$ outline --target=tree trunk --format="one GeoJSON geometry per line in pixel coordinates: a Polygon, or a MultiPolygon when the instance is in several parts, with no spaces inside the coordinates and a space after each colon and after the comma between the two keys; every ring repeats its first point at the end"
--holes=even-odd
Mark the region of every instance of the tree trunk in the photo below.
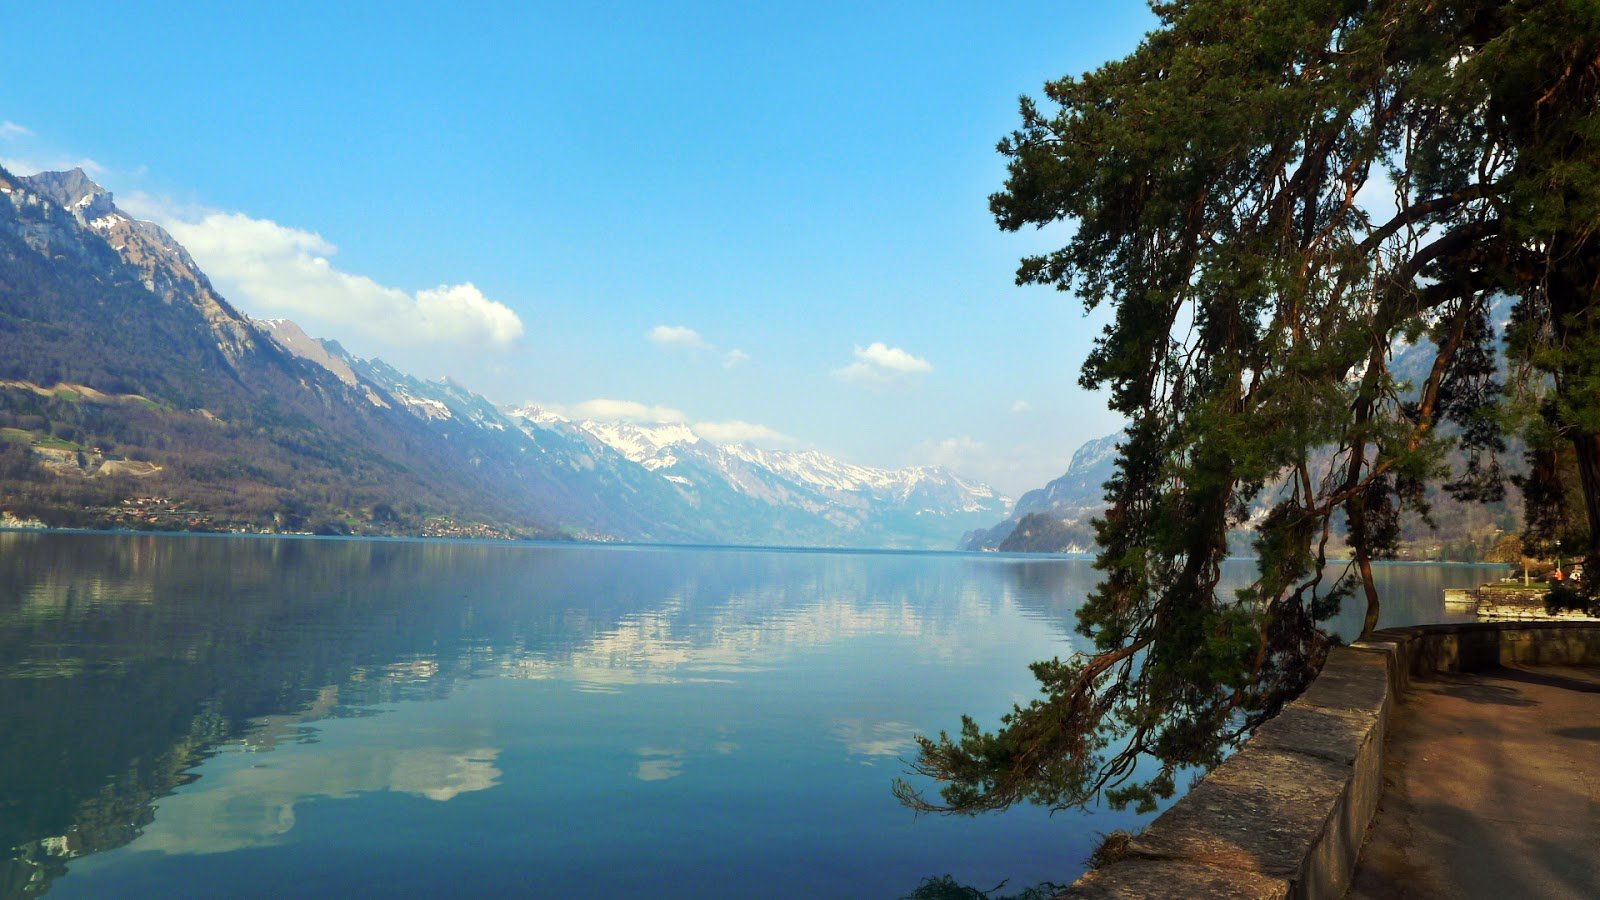
{"type": "Polygon", "coordinates": [[[1367,607],[1360,638],[1367,639],[1377,627],[1381,606],[1373,575],[1370,555],[1363,550],[1357,550],[1357,559],[1367,603],[1367,607]]]}
{"type": "Polygon", "coordinates": [[[1600,434],[1582,431],[1576,431],[1571,438],[1576,451],[1576,461],[1583,493],[1588,525],[1588,541],[1583,549],[1585,570],[1584,579],[1585,583],[1600,576],[1600,434]]]}
{"type": "Polygon", "coordinates": [[[1587,580],[1600,575],[1600,511],[1600,434],[1591,427],[1600,406],[1590,387],[1600,372],[1591,353],[1580,350],[1600,338],[1600,320],[1594,305],[1600,298],[1600,241],[1591,236],[1562,232],[1551,243],[1551,256],[1559,263],[1552,268],[1547,285],[1552,323],[1557,343],[1565,358],[1556,384],[1568,411],[1565,427],[1574,448],[1587,517],[1588,538],[1583,549],[1587,580]]]}

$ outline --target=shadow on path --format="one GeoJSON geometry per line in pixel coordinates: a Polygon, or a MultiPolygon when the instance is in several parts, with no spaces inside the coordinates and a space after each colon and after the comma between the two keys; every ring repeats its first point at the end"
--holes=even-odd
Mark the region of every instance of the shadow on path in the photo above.
{"type": "Polygon", "coordinates": [[[1349,897],[1590,898],[1600,896],[1600,756],[1595,747],[1600,730],[1600,669],[1532,667],[1446,675],[1413,683],[1389,737],[1383,798],[1356,871],[1349,897]]]}

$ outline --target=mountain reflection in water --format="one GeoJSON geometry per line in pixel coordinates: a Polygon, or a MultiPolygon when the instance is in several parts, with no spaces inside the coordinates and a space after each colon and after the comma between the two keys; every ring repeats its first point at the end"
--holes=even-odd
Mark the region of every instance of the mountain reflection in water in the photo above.
{"type": "MultiPolygon", "coordinates": [[[[916,732],[952,726],[961,712],[991,715],[1032,694],[1026,661],[1071,651],[1072,612],[1095,580],[1086,561],[959,556],[2,532],[0,552],[0,897],[106,889],[146,896],[251,873],[246,892],[272,893],[292,864],[320,871],[316,893],[428,887],[422,848],[459,864],[444,885],[595,896],[656,885],[658,892],[738,896],[741,885],[777,883],[792,895],[899,895],[938,867],[970,882],[1072,880],[1095,833],[1134,821],[1104,813],[1088,823],[1027,809],[979,820],[911,819],[887,793],[916,732]]],[[[1417,568],[1427,590],[1482,581],[1478,571],[1417,568]]]]}

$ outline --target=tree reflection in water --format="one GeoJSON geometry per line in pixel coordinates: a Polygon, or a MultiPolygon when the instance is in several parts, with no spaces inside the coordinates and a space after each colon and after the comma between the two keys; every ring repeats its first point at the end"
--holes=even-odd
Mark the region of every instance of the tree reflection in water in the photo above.
{"type": "MultiPolygon", "coordinates": [[[[910,736],[975,703],[998,705],[1031,689],[1027,660],[1068,651],[1074,610],[1097,573],[1085,562],[972,555],[849,554],[449,543],[0,532],[0,897],[39,896],[73,866],[85,890],[127,870],[71,861],[131,844],[151,859],[215,859],[235,847],[263,855],[302,838],[317,814],[360,828],[362,798],[411,798],[419,818],[498,814],[502,833],[532,833],[541,769],[555,760],[570,766],[562,797],[578,805],[618,797],[608,822],[637,822],[638,833],[583,832],[563,823],[540,835],[629,857],[649,848],[675,812],[629,820],[641,791],[697,809],[713,857],[731,841],[745,842],[734,857],[793,867],[785,882],[798,897],[818,858],[831,858],[830,878],[877,877],[884,896],[903,890],[931,858],[972,881],[971,872],[1070,879],[1091,838],[1076,821],[1019,816],[956,824],[902,820],[887,789],[896,760],[911,751],[910,736]],[[595,709],[614,710],[610,736],[592,726],[595,709]],[[515,708],[482,710],[471,701],[486,692],[515,708]],[[888,847],[917,847],[894,867],[883,859],[888,847]],[[488,725],[451,719],[459,709],[479,709],[488,725]],[[538,733],[515,733],[515,722],[536,722],[538,733]]],[[[947,877],[926,879],[914,897],[1007,897],[1003,886],[983,893],[947,877]]],[[[453,836],[495,834],[494,825],[475,818],[453,836]]],[[[1438,573],[1396,568],[1437,593],[1438,573]]],[[[554,872],[572,853],[545,859],[554,872]]]]}
{"type": "Polygon", "coordinates": [[[1067,885],[1050,882],[1043,882],[1016,893],[998,893],[1006,887],[1004,883],[985,891],[961,883],[949,875],[926,878],[915,890],[904,896],[903,900],[1050,900],[1066,889],[1067,885]]]}

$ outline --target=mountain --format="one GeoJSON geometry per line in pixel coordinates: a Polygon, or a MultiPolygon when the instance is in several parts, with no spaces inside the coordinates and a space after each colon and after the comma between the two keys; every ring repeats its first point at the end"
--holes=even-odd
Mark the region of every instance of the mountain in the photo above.
{"type": "MultiPolygon", "coordinates": [[[[1004,510],[1010,502],[985,485],[969,482],[940,467],[916,467],[892,470],[855,466],[814,451],[773,450],[740,443],[716,443],[705,439],[683,424],[653,425],[583,421],[576,427],[673,485],[694,508],[738,516],[741,508],[753,509],[760,518],[781,510],[783,531],[818,535],[837,534],[836,541],[858,546],[901,547],[940,546],[940,537],[945,539],[1004,510]]],[[[523,418],[541,428],[572,428],[573,424],[540,410],[523,418]]],[[[782,532],[773,532],[763,543],[781,537],[782,532]]]]}
{"type": "Polygon", "coordinates": [[[815,451],[785,451],[707,441],[685,426],[568,420],[533,406],[503,409],[451,379],[423,380],[310,335],[289,319],[250,319],[221,297],[184,248],[159,226],[130,217],[81,170],[17,177],[0,169],[0,407],[0,521],[84,526],[502,536],[558,536],[609,540],[882,547],[947,547],[956,534],[1002,515],[1008,502],[990,489],[934,467],[887,470],[850,465],[815,451]]]}
{"type": "Polygon", "coordinates": [[[1086,442],[1075,451],[1064,474],[1040,489],[1028,492],[1021,497],[1012,511],[1012,517],[1020,519],[1024,514],[1047,512],[1064,518],[1086,511],[1097,511],[1104,506],[1104,484],[1114,474],[1119,441],[1123,435],[1119,432],[1086,442]]]}
{"type": "MultiPolygon", "coordinates": [[[[1090,520],[1104,508],[1103,485],[1114,474],[1120,433],[1089,441],[1075,451],[1065,474],[1041,488],[1024,493],[1006,519],[991,527],[964,534],[959,545],[962,549],[1016,552],[1092,552],[1095,538],[1090,520]]],[[[1426,499],[1431,508],[1432,526],[1410,511],[1401,518],[1401,558],[1476,561],[1486,554],[1500,534],[1521,529],[1523,503],[1520,491],[1509,485],[1504,499],[1486,503],[1457,501],[1435,483],[1427,488],[1426,499]]],[[[1428,378],[1436,357],[1436,347],[1426,339],[1396,344],[1389,368],[1397,381],[1409,386],[1403,390],[1413,395],[1428,378]]],[[[1497,334],[1505,333],[1514,299],[1501,296],[1490,305],[1490,324],[1497,334]]],[[[1510,474],[1522,472],[1522,443],[1512,438],[1501,460],[1510,474]]],[[[1271,489],[1262,492],[1250,510],[1255,515],[1264,514],[1276,493],[1271,489]]],[[[1445,457],[1452,471],[1462,471],[1465,455],[1454,450],[1445,457]]],[[[1231,537],[1241,553],[1250,545],[1248,526],[1231,537]]],[[[1329,548],[1342,553],[1342,536],[1336,533],[1329,548]]],[[[1447,423],[1440,433],[1455,434],[1458,427],[1447,423]]],[[[1508,374],[1503,354],[1500,361],[1502,379],[1508,374]]]]}
{"type": "Polygon", "coordinates": [[[1092,549],[1094,537],[1088,521],[1105,507],[1103,485],[1114,472],[1121,432],[1087,441],[1073,453],[1066,472],[1043,487],[1024,493],[1004,520],[989,528],[963,534],[960,547],[969,550],[1001,549],[1040,552],[1086,552],[1092,549]],[[1023,520],[1039,516],[1029,524],[1028,533],[1007,545],[1023,520]],[[1056,521],[1060,527],[1043,528],[1044,517],[1056,521]]]}
{"type": "Polygon", "coordinates": [[[37,520],[56,525],[220,529],[553,535],[532,498],[503,491],[384,398],[371,395],[288,352],[219,296],[188,254],[163,229],[123,214],[112,197],[78,170],[20,178],[0,168],[0,499],[0,520],[37,520]]]}
{"type": "Polygon", "coordinates": [[[814,451],[783,451],[706,440],[685,425],[586,420],[575,423],[536,404],[502,408],[448,378],[432,382],[410,376],[378,360],[353,357],[332,341],[316,341],[285,319],[258,323],[285,349],[337,372],[348,372],[358,383],[395,400],[420,422],[470,454],[473,464],[507,470],[509,481],[539,497],[551,519],[588,535],[637,541],[916,548],[947,546],[951,537],[1004,511],[1009,501],[991,489],[934,466],[891,470],[855,466],[814,451]]]}
{"type": "Polygon", "coordinates": [[[1048,553],[1071,552],[1079,553],[1088,551],[1094,545],[1095,537],[1092,527],[1086,522],[1064,519],[1045,512],[1031,512],[1022,517],[996,548],[1001,552],[1039,552],[1048,553]]]}
{"type": "Polygon", "coordinates": [[[126,264],[137,272],[144,287],[170,305],[177,303],[198,313],[210,329],[223,356],[236,362],[256,350],[253,334],[241,315],[219,297],[191,257],[171,235],[154,223],[132,219],[114,205],[113,195],[88,178],[80,167],[66,172],[45,172],[19,180],[30,189],[70,213],[79,225],[85,226],[101,237],[126,264]]]}

